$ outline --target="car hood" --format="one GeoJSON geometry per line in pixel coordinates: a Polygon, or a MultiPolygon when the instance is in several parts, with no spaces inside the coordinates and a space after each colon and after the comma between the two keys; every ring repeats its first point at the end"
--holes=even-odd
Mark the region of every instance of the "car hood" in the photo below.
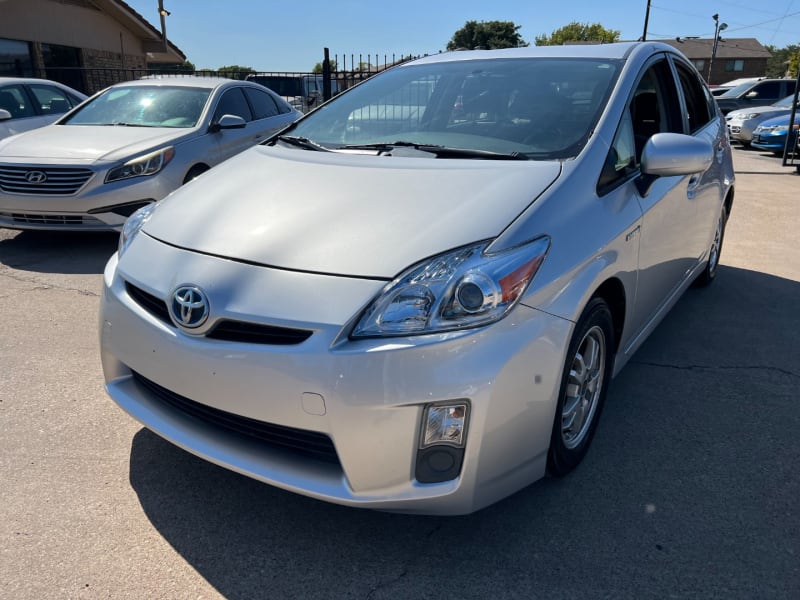
{"type": "Polygon", "coordinates": [[[158,146],[175,142],[184,137],[193,130],[173,128],[128,127],[124,126],[78,126],[53,124],[40,128],[0,141],[0,154],[4,158],[23,159],[27,161],[49,160],[110,161],[125,159],[158,146]]]}
{"type": "Polygon", "coordinates": [[[497,236],[558,177],[562,166],[557,162],[446,159],[349,154],[256,146],[206,173],[166,198],[143,227],[144,232],[169,244],[217,256],[293,270],[360,277],[391,278],[409,266],[425,258],[456,247],[497,236]]]}
{"type": "Polygon", "coordinates": [[[728,119],[734,118],[753,113],[766,114],[774,112],[783,112],[787,114],[791,112],[791,108],[766,105],[768,106],[762,106],[740,109],[729,112],[726,117],[728,119]]]}

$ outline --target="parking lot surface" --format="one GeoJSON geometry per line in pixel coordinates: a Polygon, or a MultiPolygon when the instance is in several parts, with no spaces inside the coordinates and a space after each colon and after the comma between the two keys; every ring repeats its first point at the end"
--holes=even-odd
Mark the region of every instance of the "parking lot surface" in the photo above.
{"type": "Polygon", "coordinates": [[[800,177],[768,154],[736,149],[737,188],[717,281],[707,290],[690,289],[612,385],[595,441],[584,463],[568,478],[542,480],[500,503],[466,518],[413,517],[341,508],[278,490],[199,460],[145,430],[116,407],[103,393],[97,334],[97,313],[103,265],[116,248],[116,236],[0,231],[0,597],[12,599],[73,598],[709,598],[800,598],[800,409],[797,392],[800,387],[800,177]]]}

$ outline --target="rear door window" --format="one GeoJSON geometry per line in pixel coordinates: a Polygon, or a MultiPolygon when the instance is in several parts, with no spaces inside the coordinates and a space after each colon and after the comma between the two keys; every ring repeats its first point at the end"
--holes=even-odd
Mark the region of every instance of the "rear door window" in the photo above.
{"type": "Polygon", "coordinates": [[[230,115],[239,116],[247,122],[253,121],[253,117],[250,109],[241,89],[242,88],[235,88],[225,91],[221,98],[214,115],[214,122],[218,121],[224,115],[230,115]]]}

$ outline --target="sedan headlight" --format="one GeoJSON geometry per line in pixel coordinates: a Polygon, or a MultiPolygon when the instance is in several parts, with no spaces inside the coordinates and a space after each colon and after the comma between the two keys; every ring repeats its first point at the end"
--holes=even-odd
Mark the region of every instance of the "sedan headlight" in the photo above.
{"type": "Polygon", "coordinates": [[[133,213],[125,222],[119,239],[118,250],[118,256],[121,256],[144,225],[156,209],[156,202],[145,206],[133,213]]]}
{"type": "Polygon", "coordinates": [[[174,147],[171,146],[154,152],[134,158],[121,165],[110,170],[107,175],[105,181],[106,183],[136,177],[153,175],[157,173],[172,160],[175,153],[174,147]]]}
{"type": "Polygon", "coordinates": [[[744,120],[746,120],[755,118],[760,117],[761,113],[751,113],[743,114],[739,116],[739,119],[744,120]]]}
{"type": "Polygon", "coordinates": [[[774,134],[785,134],[789,131],[789,126],[787,125],[780,125],[782,126],[777,126],[773,128],[772,128],[770,132],[774,134]]]}
{"type": "Polygon", "coordinates": [[[550,244],[550,238],[545,236],[509,250],[493,253],[486,253],[489,241],[460,248],[429,259],[412,267],[388,284],[362,315],[351,334],[353,338],[417,335],[455,330],[484,325],[501,319],[515,305],[542,264],[550,244]]]}

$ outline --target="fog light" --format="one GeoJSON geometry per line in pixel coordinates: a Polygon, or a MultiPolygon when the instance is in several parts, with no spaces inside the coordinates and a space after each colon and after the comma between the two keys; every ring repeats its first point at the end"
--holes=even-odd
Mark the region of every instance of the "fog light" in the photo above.
{"type": "Polygon", "coordinates": [[[448,444],[460,447],[463,446],[465,434],[465,426],[468,408],[466,404],[459,404],[439,406],[434,405],[426,407],[423,436],[421,442],[421,447],[425,448],[437,444],[448,444]]]}
{"type": "Polygon", "coordinates": [[[469,408],[468,403],[462,403],[447,405],[430,405],[425,407],[419,448],[416,459],[415,478],[421,483],[435,483],[453,480],[459,476],[463,461],[469,408]]]}

